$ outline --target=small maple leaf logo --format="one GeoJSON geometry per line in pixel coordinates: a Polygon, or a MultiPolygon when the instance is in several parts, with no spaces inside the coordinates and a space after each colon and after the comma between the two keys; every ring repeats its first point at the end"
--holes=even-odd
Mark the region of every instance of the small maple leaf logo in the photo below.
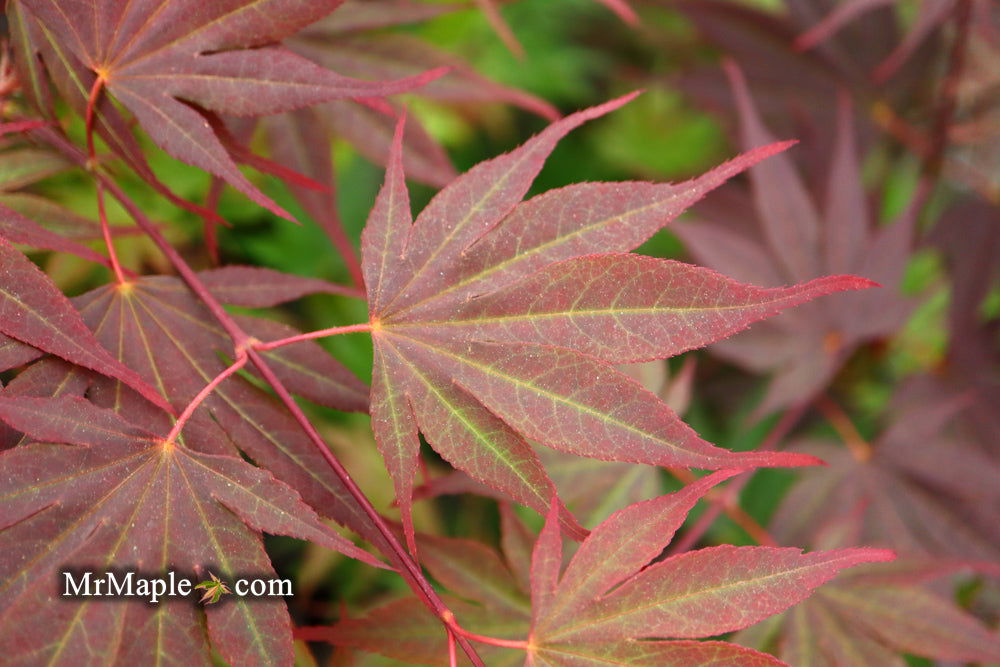
{"type": "Polygon", "coordinates": [[[204,589],[200,602],[203,604],[213,604],[219,601],[224,594],[231,594],[231,591],[225,582],[222,581],[212,573],[209,572],[211,579],[202,582],[196,585],[194,589],[204,589]]]}

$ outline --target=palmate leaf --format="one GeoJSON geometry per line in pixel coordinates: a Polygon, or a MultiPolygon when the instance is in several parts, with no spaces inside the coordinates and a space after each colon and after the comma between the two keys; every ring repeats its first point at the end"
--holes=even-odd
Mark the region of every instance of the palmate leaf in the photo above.
{"type": "MultiPolygon", "coordinates": [[[[551,119],[559,118],[556,108],[525,92],[494,83],[471,68],[467,63],[411,35],[385,29],[426,20],[462,8],[458,5],[389,0],[350,0],[333,13],[302,30],[284,42],[289,49],[327,68],[363,79],[406,78],[434,68],[448,67],[448,74],[420,88],[420,96],[446,105],[512,104],[551,119]]],[[[289,188],[308,215],[331,235],[341,253],[354,251],[342,230],[337,211],[334,172],[330,146],[335,137],[349,142],[360,154],[379,165],[386,165],[400,108],[398,103],[371,99],[344,99],[261,119],[273,160],[330,188],[324,192],[290,181],[289,188]]],[[[407,123],[402,145],[402,160],[408,178],[441,188],[458,176],[444,148],[414,119],[407,123]]]]}
{"type": "MultiPolygon", "coordinates": [[[[605,461],[575,455],[543,447],[538,453],[544,467],[554,483],[563,502],[584,527],[596,525],[605,519],[614,511],[633,503],[650,499],[665,492],[662,474],[656,467],[647,465],[605,461]]],[[[695,368],[695,357],[689,357],[678,375],[668,379],[667,361],[656,361],[625,365],[620,368],[639,381],[648,389],[665,400],[678,415],[683,415],[686,410],[695,368]]],[[[506,500],[502,494],[472,479],[462,471],[455,470],[430,480],[414,490],[414,500],[454,494],[469,493],[506,500]]],[[[502,504],[503,517],[508,516],[509,505],[502,504]]],[[[527,549],[530,561],[530,542],[527,549]]]]}
{"type": "Polygon", "coordinates": [[[907,664],[900,652],[941,660],[994,663],[1000,660],[1000,637],[952,601],[928,589],[924,582],[955,572],[956,567],[937,563],[901,560],[894,563],[860,567],[842,575],[773,623],[751,628],[736,635],[733,641],[757,648],[777,642],[779,657],[794,665],[840,666],[869,665],[902,666],[907,664]]]}
{"type": "Polygon", "coordinates": [[[191,578],[211,571],[232,575],[274,577],[261,541],[260,530],[307,539],[377,565],[378,561],[329,529],[291,488],[237,457],[205,454],[165,440],[81,398],[1,397],[0,420],[30,435],[31,442],[0,455],[5,483],[0,538],[4,549],[0,644],[6,660],[17,662],[88,663],[175,661],[196,657],[207,662],[209,643],[233,664],[271,664],[290,660],[290,627],[281,599],[258,603],[240,599],[207,612],[207,638],[191,599],[150,607],[140,601],[98,605],[83,599],[72,605],[59,604],[63,578],[56,571],[72,561],[74,568],[102,573],[112,567],[162,575],[169,569],[191,578]]]}
{"type": "MultiPolygon", "coordinates": [[[[182,282],[169,277],[145,277],[129,283],[127,288],[103,287],[76,298],[75,304],[99,341],[118,352],[120,360],[163,391],[178,412],[228,364],[219,355],[232,356],[232,340],[182,282]]],[[[230,378],[207,398],[182,433],[184,443],[193,450],[216,454],[235,455],[239,450],[294,488],[315,510],[340,522],[380,545],[378,534],[288,412],[275,399],[243,377],[230,378]]],[[[262,353],[289,389],[340,410],[364,411],[367,404],[367,387],[314,342],[308,341],[262,353]]],[[[297,297],[328,284],[288,275],[274,281],[270,288],[251,295],[230,288],[233,275],[248,276],[242,267],[207,273],[206,280],[225,302],[247,305],[267,306],[297,297]]],[[[139,409],[133,393],[111,382],[98,382],[91,390],[93,401],[134,418],[139,409]]],[[[238,320],[248,333],[266,341],[299,333],[275,321],[242,316],[238,320]]],[[[165,431],[170,425],[164,414],[149,410],[142,412],[144,425],[165,431]]],[[[260,271],[250,271],[249,275],[260,277],[260,271]]]]}
{"type": "MultiPolygon", "coordinates": [[[[136,279],[123,287],[106,286],[73,299],[78,312],[66,303],[87,336],[100,342],[97,348],[115,350],[116,357],[108,356],[97,370],[107,373],[121,365],[161,391],[178,413],[227,365],[223,357],[232,355],[232,340],[182,282],[166,276],[136,279]]],[[[384,541],[342,483],[335,477],[293,418],[274,398],[245,378],[234,376],[209,396],[181,433],[184,445],[193,450],[208,454],[235,456],[242,452],[296,490],[316,511],[351,528],[376,545],[385,546],[384,541]]],[[[365,411],[369,388],[312,341],[305,342],[261,353],[290,390],[316,402],[341,410],[365,411]]],[[[205,283],[226,303],[263,307],[300,297],[305,293],[331,291],[330,283],[244,267],[233,267],[205,273],[205,283]],[[239,278],[250,285],[270,282],[268,288],[250,292],[234,286],[239,278]]],[[[87,378],[78,396],[89,386],[88,396],[100,406],[112,408],[158,433],[166,433],[172,424],[168,414],[150,405],[124,384],[95,375],[87,378]]],[[[25,369],[3,392],[20,395],[53,396],[80,385],[82,368],[66,364],[41,372],[53,359],[45,359],[25,369]]],[[[299,334],[286,324],[240,315],[239,324],[262,341],[299,334]]],[[[16,367],[40,355],[39,350],[0,339],[0,363],[16,367]]],[[[6,447],[23,441],[23,435],[5,436],[6,447]]]]}
{"type": "Polygon", "coordinates": [[[983,561],[1000,560],[1000,532],[994,520],[1000,497],[996,482],[998,467],[994,458],[971,439],[962,437],[949,428],[965,405],[953,396],[943,400],[940,395],[910,396],[923,384],[919,379],[898,387],[892,418],[887,428],[865,449],[851,449],[830,441],[799,442],[792,448],[822,457],[830,466],[804,472],[782,501],[771,523],[772,534],[784,543],[817,546],[830,544],[831,536],[839,536],[838,545],[861,543],[890,547],[908,556],[936,556],[983,561]]]}
{"type": "MultiPolygon", "coordinates": [[[[874,71],[872,76],[878,81],[883,81],[892,75],[907,59],[928,36],[954,13],[955,7],[953,0],[928,0],[920,5],[919,14],[906,36],[874,71]]],[[[851,0],[838,5],[821,21],[799,36],[796,41],[796,47],[803,49],[812,48],[828,39],[832,35],[859,16],[876,9],[897,4],[890,0],[851,0]]],[[[989,14],[988,3],[977,0],[975,10],[979,16],[986,20],[989,14]]]]}
{"type": "MultiPolygon", "coordinates": [[[[676,8],[694,23],[702,37],[737,62],[746,73],[750,89],[768,126],[780,136],[810,137],[800,148],[799,162],[820,171],[839,143],[830,128],[836,124],[837,107],[829,102],[846,89],[855,100],[880,99],[892,109],[906,109],[935,94],[937,81],[926,74],[940,61],[945,40],[930,40],[889,82],[875,83],[870,74],[889,54],[900,35],[901,23],[890,8],[877,9],[829,39],[820,48],[804,51],[796,46],[796,37],[836,7],[850,3],[837,0],[787,0],[780,12],[738,1],[724,0],[660,0],[659,4],[676,8]]],[[[705,109],[712,109],[731,120],[733,105],[727,80],[715,63],[704,63],[683,74],[678,84],[705,109]]],[[[859,114],[859,142],[865,150],[883,133],[872,114],[859,114]]]]}
{"type": "MultiPolygon", "coordinates": [[[[213,112],[242,116],[272,114],[339,98],[374,97],[408,90],[440,75],[441,71],[393,82],[370,82],[350,78],[325,69],[277,44],[284,38],[333,11],[342,0],[228,0],[216,2],[147,0],[127,3],[104,3],[93,0],[22,0],[9,7],[18,34],[22,59],[35,61],[34,52],[40,52],[62,95],[80,112],[96,76],[102,77],[110,94],[133,114],[155,143],[176,158],[217,175],[261,205],[284,217],[290,217],[245,178],[206,119],[195,107],[213,112]]],[[[97,126],[113,148],[142,172],[149,171],[124,121],[107,98],[97,107],[97,126]]],[[[44,86],[34,61],[28,76],[33,90],[44,86]]],[[[45,110],[43,100],[34,102],[45,110]]]]}
{"type": "MultiPolygon", "coordinates": [[[[893,558],[890,552],[868,549],[853,549],[803,554],[798,549],[717,547],[684,554],[647,565],[661,553],[692,508],[709,489],[738,472],[721,470],[693,483],[678,492],[631,505],[600,524],[582,544],[564,571],[558,513],[556,503],[533,547],[526,527],[511,513],[503,514],[502,556],[481,544],[465,539],[418,536],[418,549],[430,574],[462,599],[451,606],[464,629],[500,639],[528,639],[524,650],[481,645],[484,660],[491,665],[728,665],[783,665],[773,657],[724,642],[688,640],[746,627],[794,605],[846,567],[893,558]]],[[[345,619],[332,626],[299,629],[298,636],[385,655],[411,663],[444,664],[445,643],[435,619],[418,605],[416,598],[406,598],[378,607],[360,619],[345,619]]]]}
{"type": "MultiPolygon", "coordinates": [[[[774,377],[757,412],[761,414],[807,400],[821,390],[860,344],[895,333],[913,307],[912,300],[901,297],[898,290],[910,254],[917,215],[908,208],[892,225],[875,227],[861,180],[849,100],[840,98],[835,148],[830,158],[825,198],[810,192],[791,159],[781,154],[750,172],[750,192],[731,187],[721,207],[708,202],[700,213],[704,219],[678,225],[676,231],[699,263],[731,273],[739,279],[774,285],[813,278],[829,273],[854,272],[878,281],[887,288],[866,293],[838,295],[824,304],[811,304],[781,315],[741,337],[714,345],[712,351],[754,372],[774,371],[774,377]],[[747,225],[747,210],[754,210],[756,220],[747,225]]],[[[751,147],[774,140],[761,120],[738,66],[729,63],[726,67],[738,107],[743,145],[751,147]]]]}
{"type": "Polygon", "coordinates": [[[713,485],[732,474],[722,471],[700,480],[671,495],[639,503],[617,512],[593,531],[559,577],[562,548],[554,513],[550,514],[532,554],[533,617],[528,665],[624,664],[667,665],[706,664],[781,664],[763,654],[743,654],[732,645],[715,642],[636,641],[647,637],[684,639],[714,635],[752,625],[805,599],[817,587],[844,569],[863,563],[892,560],[892,552],[869,549],[851,549],[803,554],[799,549],[722,546],[681,554],[645,567],[663,549],[696,501],[713,485]]]}
{"type": "MultiPolygon", "coordinates": [[[[780,144],[758,149],[686,184],[611,183],[574,185],[519,203],[555,143],[571,129],[624,104],[631,95],[560,120],[513,152],[478,165],[439,193],[412,224],[400,158],[401,128],[397,128],[393,159],[361,240],[375,354],[371,407],[373,430],[395,485],[408,538],[411,493],[418,452],[418,429],[445,459],[478,480],[539,511],[547,511],[553,486],[527,440],[593,458],[660,465],[713,468],[808,464],[812,461],[783,454],[735,453],[713,447],[682,422],[666,404],[610,364],[667,357],[729,335],[781,309],[832,291],[870,286],[870,282],[850,277],[827,278],[790,288],[762,289],[736,283],[705,269],[626,253],[726,179],[785,146],[780,144]]],[[[565,528],[575,530],[573,518],[563,512],[565,528]]]]}

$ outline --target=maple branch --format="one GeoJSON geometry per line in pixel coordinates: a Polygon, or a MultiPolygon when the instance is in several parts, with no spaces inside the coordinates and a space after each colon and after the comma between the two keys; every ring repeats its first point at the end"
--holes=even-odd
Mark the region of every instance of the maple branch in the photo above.
{"type": "MultiPolygon", "coordinates": [[[[389,548],[387,555],[401,566],[399,572],[433,612],[446,623],[445,617],[451,613],[385,521],[334,455],[280,380],[256,350],[251,347],[251,340],[203,284],[195,272],[165,238],[156,226],[113,180],[97,171],[98,177],[164,254],[187,285],[204,304],[233,340],[238,349],[245,349],[249,358],[288,409],[331,468],[379,532],[389,548]]],[[[484,665],[473,647],[462,636],[457,642],[476,667],[484,665]]],[[[56,145],[66,145],[61,140],[56,145]]]]}
{"type": "MultiPolygon", "coordinates": [[[[93,131],[94,113],[97,102],[104,85],[104,77],[99,75],[95,79],[88,98],[85,118],[86,138],[88,153],[88,169],[96,173],[98,168],[93,131]]],[[[103,237],[108,251],[110,262],[118,283],[123,284],[127,282],[116,254],[106,213],[103,188],[100,179],[96,179],[96,185],[98,212],[103,237]]]]}
{"type": "Polygon", "coordinates": [[[341,334],[367,331],[371,331],[371,323],[360,324],[329,328],[301,334],[264,343],[255,343],[252,348],[262,351],[266,351],[287,345],[308,340],[341,334]]]}
{"type": "MultiPolygon", "coordinates": [[[[723,511],[726,506],[733,504],[740,493],[753,476],[745,475],[739,479],[733,480],[691,528],[668,547],[667,554],[672,555],[688,551],[700,540],[723,511]]],[[[775,449],[799,421],[813,402],[805,401],[787,410],[765,437],[757,451],[769,451],[775,449]]]]}
{"type": "MultiPolygon", "coordinates": [[[[436,615],[447,625],[454,616],[443,602],[382,517],[354,481],[338,459],[331,451],[290,393],[260,355],[257,349],[249,347],[248,355],[264,379],[272,388],[291,413],[308,437],[316,446],[326,462],[335,473],[371,520],[390,548],[389,556],[397,561],[409,576],[404,575],[404,579],[408,579],[414,589],[436,615]]],[[[484,665],[470,645],[460,639],[459,641],[468,656],[475,665],[484,665]]]]}
{"type": "Polygon", "coordinates": [[[98,75],[95,79],[90,91],[87,104],[85,116],[86,140],[88,153],[88,157],[92,164],[96,166],[96,151],[93,133],[94,114],[97,102],[104,85],[104,81],[103,77],[98,75]]]}
{"type": "Polygon", "coordinates": [[[245,350],[241,350],[235,362],[221,372],[202,389],[190,402],[178,418],[173,427],[166,437],[166,442],[174,442],[180,434],[186,423],[200,404],[213,392],[218,385],[245,365],[248,359],[245,350]]]}

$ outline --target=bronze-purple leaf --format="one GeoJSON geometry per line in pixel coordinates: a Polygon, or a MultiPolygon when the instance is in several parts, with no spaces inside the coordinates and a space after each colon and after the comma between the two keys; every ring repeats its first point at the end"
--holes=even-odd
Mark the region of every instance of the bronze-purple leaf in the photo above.
{"type": "MultiPolygon", "coordinates": [[[[715,469],[776,465],[807,465],[815,461],[778,453],[733,453],[707,444],[662,401],[611,364],[664,357],[723,338],[783,308],[829,292],[867,287],[872,283],[845,275],[774,291],[738,284],[708,270],[627,253],[724,180],[788,144],[761,148],[689,183],[676,186],[632,183],[576,185],[520,202],[558,140],[571,130],[626,103],[630,95],[561,119],[516,150],[478,165],[443,189],[413,222],[400,159],[402,128],[398,127],[387,176],[362,237],[363,261],[375,350],[371,412],[375,437],[393,478],[408,539],[412,540],[409,506],[419,447],[418,429],[444,458],[476,479],[545,514],[554,490],[529,440],[564,451],[607,460],[715,469]]],[[[565,529],[581,533],[569,513],[559,512],[565,529]]]]}
{"type": "Polygon", "coordinates": [[[5,555],[0,613],[0,647],[10,661],[55,661],[67,654],[82,662],[152,662],[167,656],[208,659],[208,641],[232,664],[290,662],[291,643],[289,618],[280,598],[251,602],[240,598],[209,612],[207,634],[189,600],[177,600],[151,607],[139,600],[97,605],[85,598],[72,605],[59,604],[64,582],[58,571],[68,562],[81,571],[131,570],[165,577],[167,570],[191,578],[210,570],[245,575],[274,576],[261,539],[260,530],[309,540],[378,566],[379,562],[327,527],[292,488],[236,456],[206,455],[132,425],[114,412],[77,397],[41,398],[2,396],[0,400],[0,420],[29,435],[31,442],[0,454],[0,469],[5,480],[0,537],[5,555]]]}
{"type": "MultiPolygon", "coordinates": [[[[712,351],[754,372],[776,371],[758,411],[758,415],[807,400],[820,392],[859,344],[894,333],[914,306],[912,300],[903,298],[897,291],[910,255],[916,220],[916,212],[909,208],[891,225],[875,227],[860,179],[850,100],[842,96],[837,107],[838,122],[825,199],[810,192],[791,158],[781,154],[750,171],[750,192],[732,186],[721,206],[703,208],[703,220],[678,225],[677,232],[697,261],[741,279],[772,285],[815,278],[831,273],[856,273],[879,282],[885,289],[836,296],[823,304],[810,304],[782,315],[743,335],[712,347],[712,351]],[[755,210],[757,222],[746,222],[749,209],[755,210]]],[[[737,103],[743,144],[750,148],[774,140],[761,119],[739,67],[729,62],[726,67],[737,103]]]]}
{"type": "Polygon", "coordinates": [[[536,664],[579,664],[562,657],[577,654],[604,656],[605,662],[634,664],[626,657],[643,646],[659,655],[660,663],[645,657],[637,664],[682,664],[679,656],[693,648],[688,664],[699,664],[712,656],[715,647],[703,644],[703,657],[698,657],[697,644],[656,641],[647,645],[646,638],[700,638],[746,627],[784,610],[808,596],[811,591],[844,569],[863,563],[892,560],[892,552],[870,549],[852,549],[804,554],[798,549],[722,546],[684,553],[646,566],[664,548],[693,505],[712,486],[728,476],[721,471],[684,488],[680,492],[627,507],[600,524],[583,543],[554,588],[552,583],[561,562],[561,537],[545,537],[555,523],[551,514],[535,547],[533,563],[555,563],[555,575],[550,567],[532,569],[533,606],[552,588],[551,599],[534,617],[529,643],[536,664]],[[671,659],[674,649],[681,652],[676,659],[671,659]]]}

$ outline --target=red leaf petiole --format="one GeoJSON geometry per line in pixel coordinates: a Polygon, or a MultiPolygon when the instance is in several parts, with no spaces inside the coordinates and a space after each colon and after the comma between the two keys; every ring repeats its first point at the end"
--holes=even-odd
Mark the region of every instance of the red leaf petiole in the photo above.
{"type": "MultiPolygon", "coordinates": [[[[102,73],[98,72],[91,89],[87,104],[85,119],[88,160],[87,165],[89,169],[96,172],[97,166],[96,152],[93,131],[94,114],[97,102],[106,81],[102,73]]],[[[95,179],[96,186],[98,210],[102,233],[108,252],[112,268],[119,284],[123,284],[127,282],[114,248],[106,213],[102,180],[95,179]]]]}
{"type": "Polygon", "coordinates": [[[296,336],[264,343],[251,339],[238,346],[236,360],[214,378],[191,400],[177,420],[166,438],[166,442],[174,442],[199,405],[226,379],[242,368],[249,361],[248,348],[260,351],[265,351],[302,341],[339,334],[371,330],[371,324],[361,324],[320,330],[296,336]]]}
{"type": "Polygon", "coordinates": [[[214,378],[192,399],[179,417],[165,439],[169,443],[174,442],[179,435],[186,423],[200,404],[226,379],[244,366],[248,360],[247,352],[243,349],[237,357],[236,361],[214,378]]]}
{"type": "Polygon", "coordinates": [[[372,331],[372,325],[369,323],[360,324],[329,328],[306,333],[265,343],[257,343],[252,346],[255,350],[262,351],[266,351],[287,345],[308,340],[326,337],[339,334],[368,331],[372,331]]]}

